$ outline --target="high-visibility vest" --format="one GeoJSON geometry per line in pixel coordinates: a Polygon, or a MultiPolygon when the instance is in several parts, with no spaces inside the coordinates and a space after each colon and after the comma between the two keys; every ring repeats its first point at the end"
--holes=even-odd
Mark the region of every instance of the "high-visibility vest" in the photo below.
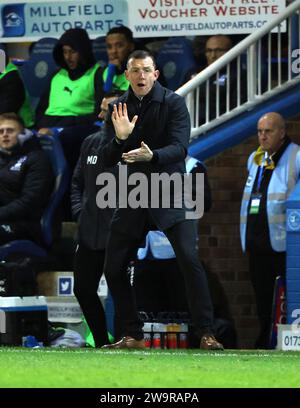
{"type": "Polygon", "coordinates": [[[94,80],[95,74],[99,67],[99,64],[96,64],[88,70],[87,70],[85,74],[76,80],[71,80],[66,69],[60,69],[56,75],[52,78],[50,92],[48,109],[47,107],[45,114],[51,116],[80,116],[93,113],[95,110],[95,91],[94,80]]]}
{"type": "MultiPolygon", "coordinates": [[[[274,169],[268,186],[267,195],[267,217],[270,235],[270,240],[273,250],[279,252],[284,252],[286,249],[286,201],[296,184],[300,173],[300,146],[290,143],[280,158],[274,169]]],[[[246,236],[248,209],[250,199],[257,172],[259,166],[253,160],[255,152],[248,158],[248,165],[249,175],[244,190],[241,207],[240,218],[240,233],[242,248],[244,252],[246,249],[246,236]]]]}
{"type": "MultiPolygon", "coordinates": [[[[17,113],[22,119],[26,128],[31,127],[34,125],[34,113],[30,103],[29,97],[27,92],[25,88],[25,99],[20,109],[17,113]]],[[[18,69],[13,63],[9,63],[6,67],[5,71],[4,72],[0,74],[0,80],[7,74],[10,72],[14,71],[18,71],[18,69]]]]}

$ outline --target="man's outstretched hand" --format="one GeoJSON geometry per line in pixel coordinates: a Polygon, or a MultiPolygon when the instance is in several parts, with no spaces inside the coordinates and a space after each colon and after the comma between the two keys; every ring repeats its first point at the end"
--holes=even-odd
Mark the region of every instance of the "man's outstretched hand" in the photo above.
{"type": "Polygon", "coordinates": [[[127,110],[127,106],[125,102],[124,104],[120,103],[119,102],[118,107],[115,103],[114,105],[112,115],[112,123],[113,123],[117,139],[122,140],[127,140],[128,137],[132,132],[135,126],[138,117],[136,114],[133,118],[132,121],[129,120],[127,110]]]}

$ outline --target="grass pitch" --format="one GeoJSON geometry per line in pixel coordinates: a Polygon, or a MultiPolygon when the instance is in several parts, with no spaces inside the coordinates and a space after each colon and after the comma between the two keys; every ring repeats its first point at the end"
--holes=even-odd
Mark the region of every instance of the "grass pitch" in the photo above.
{"type": "Polygon", "coordinates": [[[234,350],[221,352],[206,352],[199,350],[183,350],[115,351],[87,349],[58,349],[50,348],[34,349],[1,347],[0,352],[0,388],[209,388],[213,387],[222,388],[298,388],[300,384],[300,353],[294,352],[234,350]]]}

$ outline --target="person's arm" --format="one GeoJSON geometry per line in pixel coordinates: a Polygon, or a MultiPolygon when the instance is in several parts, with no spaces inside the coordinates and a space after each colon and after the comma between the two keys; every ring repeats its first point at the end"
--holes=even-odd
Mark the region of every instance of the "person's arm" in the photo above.
{"type": "MultiPolygon", "coordinates": [[[[147,145],[142,142],[141,147],[123,154],[122,157],[127,163],[142,162],[148,162],[162,164],[164,165],[181,161],[186,157],[190,134],[190,118],[183,98],[175,94],[171,94],[170,99],[165,102],[168,104],[168,116],[167,123],[168,123],[166,135],[166,145],[162,148],[151,150],[147,145]]],[[[116,131],[116,135],[118,139],[118,134],[116,131]]],[[[122,132],[120,137],[122,139],[122,132]]]]}
{"type": "Polygon", "coordinates": [[[23,185],[19,197],[13,200],[9,203],[0,207],[0,222],[15,221],[25,220],[29,216],[36,213],[41,213],[41,209],[46,206],[53,184],[53,174],[51,166],[47,156],[43,151],[38,150],[28,154],[27,163],[23,164],[27,167],[24,176],[23,185]]]}
{"type": "Polygon", "coordinates": [[[11,71],[4,76],[0,81],[0,113],[13,112],[18,113],[23,104],[25,100],[25,90],[24,85],[18,71],[11,71]]]}
{"type": "Polygon", "coordinates": [[[94,111],[97,119],[101,104],[102,100],[104,96],[103,85],[103,68],[99,67],[99,68],[96,72],[94,78],[95,98],[95,106],[94,111]]]}
{"type": "Polygon", "coordinates": [[[168,164],[180,161],[185,159],[189,142],[191,126],[189,114],[184,99],[176,94],[172,94],[172,101],[170,101],[168,109],[168,125],[166,139],[166,146],[162,148],[153,150],[153,157],[152,162],[160,164],[168,164]]]}
{"type": "Polygon", "coordinates": [[[71,197],[71,206],[73,218],[77,221],[79,217],[80,213],[82,209],[82,198],[84,187],[84,179],[82,163],[82,154],[83,149],[81,149],[81,154],[78,160],[72,177],[71,188],[70,199],[71,197]]]}

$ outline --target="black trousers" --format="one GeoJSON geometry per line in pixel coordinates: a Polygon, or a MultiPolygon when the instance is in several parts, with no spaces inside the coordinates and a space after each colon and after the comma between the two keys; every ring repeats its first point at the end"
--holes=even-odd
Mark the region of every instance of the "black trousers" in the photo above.
{"type": "MultiPolygon", "coordinates": [[[[188,303],[192,323],[196,333],[199,338],[205,333],[212,333],[213,309],[208,286],[206,275],[198,256],[197,245],[197,223],[191,220],[186,220],[175,225],[169,229],[164,231],[172,245],[177,258],[178,265],[184,277],[188,303]]],[[[127,266],[132,259],[135,259],[137,250],[143,237],[134,237],[130,232],[126,233],[112,229],[108,241],[106,252],[106,258],[104,270],[108,285],[114,301],[115,312],[116,318],[122,326],[123,335],[128,335],[133,337],[138,340],[143,337],[142,324],[138,317],[136,303],[133,289],[130,283],[127,272],[127,266]]]]}
{"type": "Polygon", "coordinates": [[[274,290],[275,280],[277,276],[285,276],[286,266],[286,252],[274,252],[266,255],[249,252],[249,267],[252,284],[254,289],[257,311],[260,327],[260,332],[255,344],[256,348],[268,349],[270,346],[270,338],[272,319],[272,310],[274,290]]]}
{"type": "Polygon", "coordinates": [[[74,293],[79,303],[88,325],[93,335],[96,347],[100,347],[103,345],[108,343],[108,339],[105,314],[103,306],[97,293],[100,280],[102,275],[105,256],[105,250],[91,250],[80,244],[77,249],[75,254],[74,275],[74,293]]]}

